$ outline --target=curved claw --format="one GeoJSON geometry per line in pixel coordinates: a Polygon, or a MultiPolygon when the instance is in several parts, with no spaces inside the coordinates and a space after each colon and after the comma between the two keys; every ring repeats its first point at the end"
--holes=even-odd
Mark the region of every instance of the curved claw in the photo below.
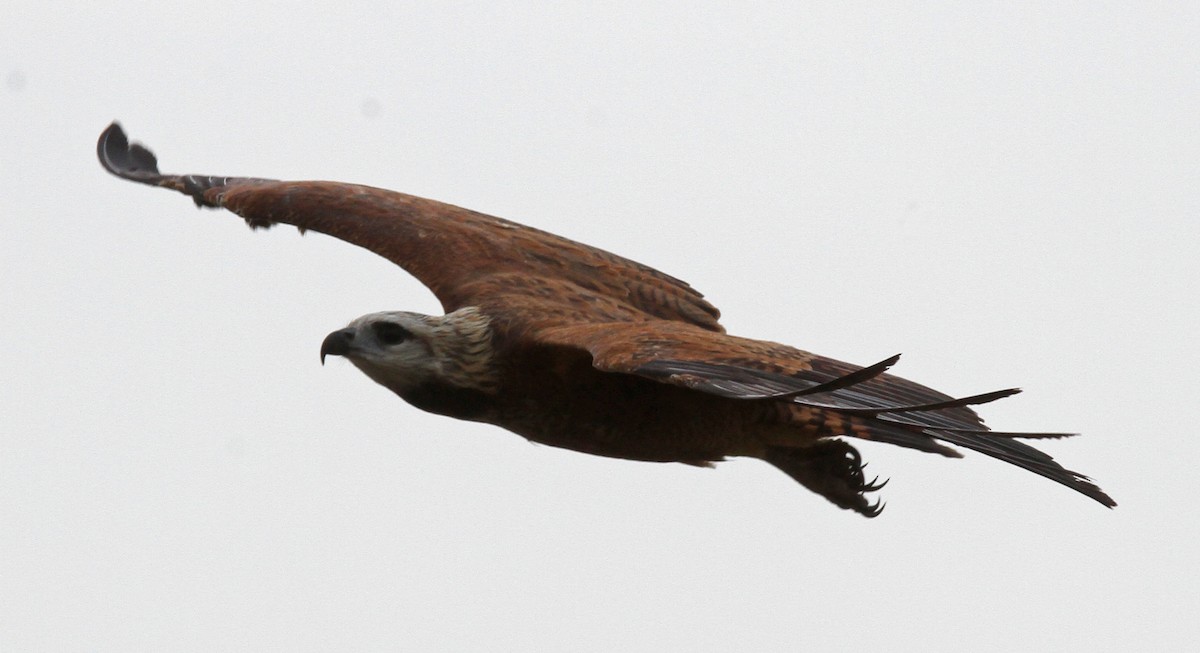
{"type": "Polygon", "coordinates": [[[886,503],[882,500],[880,500],[875,503],[867,507],[862,513],[865,516],[869,518],[873,518],[881,514],[886,506],[886,503]]]}

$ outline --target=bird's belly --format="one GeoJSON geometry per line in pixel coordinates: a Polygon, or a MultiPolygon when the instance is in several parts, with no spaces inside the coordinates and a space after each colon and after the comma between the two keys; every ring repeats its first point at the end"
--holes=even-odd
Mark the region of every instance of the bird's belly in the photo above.
{"type": "Polygon", "coordinates": [[[727,456],[756,455],[760,449],[746,406],[634,377],[623,377],[613,382],[579,388],[564,388],[542,394],[517,397],[496,414],[496,424],[539,443],[602,456],[644,461],[701,463],[721,460],[727,456]]]}

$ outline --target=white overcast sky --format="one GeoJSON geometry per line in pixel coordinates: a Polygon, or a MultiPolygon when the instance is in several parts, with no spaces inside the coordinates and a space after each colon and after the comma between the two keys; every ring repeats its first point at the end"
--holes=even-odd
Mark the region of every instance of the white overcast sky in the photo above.
{"type": "Polygon", "coordinates": [[[1196,501],[1200,430],[1196,427],[1200,265],[1200,11],[1195,3],[756,3],[355,3],[322,10],[278,2],[49,3],[7,0],[0,20],[0,651],[792,651],[1077,651],[1182,650],[1200,639],[1196,501]],[[903,351],[897,374],[961,395],[1017,385],[1027,393],[984,408],[989,424],[1008,430],[1069,430],[1085,436],[1044,446],[1068,467],[1091,475],[1122,504],[1112,512],[1053,483],[977,454],[958,461],[880,445],[861,445],[871,471],[892,479],[879,520],[840,511],[758,460],[730,461],[713,470],[609,460],[533,445],[500,429],[421,414],[338,359],[321,368],[317,355],[322,336],[364,312],[440,309],[426,289],[384,260],[328,237],[283,229],[252,233],[231,214],[196,210],[185,197],[109,178],[94,160],[95,137],[114,118],[155,151],[165,172],[347,180],[400,190],[507,217],[609,249],[689,280],[723,310],[728,329],[865,365],[903,351]]]}

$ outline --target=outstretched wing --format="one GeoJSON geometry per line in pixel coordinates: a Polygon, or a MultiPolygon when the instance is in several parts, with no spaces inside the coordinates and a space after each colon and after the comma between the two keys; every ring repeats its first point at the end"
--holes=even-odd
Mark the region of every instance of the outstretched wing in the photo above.
{"type": "Polygon", "coordinates": [[[229,209],[257,229],[281,223],[323,233],[365,248],[401,266],[433,291],[447,312],[480,303],[480,293],[502,289],[505,294],[524,294],[552,289],[559,296],[543,298],[551,301],[577,292],[599,296],[634,315],[687,322],[709,331],[721,331],[719,311],[686,283],[647,266],[583,244],[513,222],[439,202],[367,186],[321,181],[293,182],[253,178],[160,174],[155,156],[141,144],[131,143],[115,121],[101,135],[96,149],[102,166],[114,175],[132,181],[172,189],[191,196],[198,206],[229,209]],[[545,279],[553,283],[529,285],[530,279],[545,279]]]}
{"type": "Polygon", "coordinates": [[[970,406],[992,401],[1020,392],[1012,388],[958,399],[884,372],[899,359],[896,355],[877,364],[861,368],[779,344],[706,331],[678,322],[649,321],[637,323],[580,324],[544,328],[534,337],[543,344],[588,351],[596,368],[604,371],[631,374],[736,400],[783,402],[795,408],[797,416],[821,415],[822,424],[830,433],[880,441],[955,457],[961,454],[941,443],[957,445],[1000,459],[1060,483],[1110,507],[1116,503],[1085,476],[1062,467],[1048,455],[1015,438],[1056,438],[1074,435],[1063,433],[1018,433],[990,431],[970,406]]]}

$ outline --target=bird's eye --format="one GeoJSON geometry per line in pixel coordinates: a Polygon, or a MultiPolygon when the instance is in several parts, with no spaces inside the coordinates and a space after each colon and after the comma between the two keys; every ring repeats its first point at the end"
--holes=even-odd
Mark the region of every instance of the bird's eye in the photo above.
{"type": "Polygon", "coordinates": [[[373,325],[373,329],[377,338],[381,344],[389,346],[399,344],[410,338],[412,335],[410,331],[404,327],[394,322],[378,322],[373,325]]]}

